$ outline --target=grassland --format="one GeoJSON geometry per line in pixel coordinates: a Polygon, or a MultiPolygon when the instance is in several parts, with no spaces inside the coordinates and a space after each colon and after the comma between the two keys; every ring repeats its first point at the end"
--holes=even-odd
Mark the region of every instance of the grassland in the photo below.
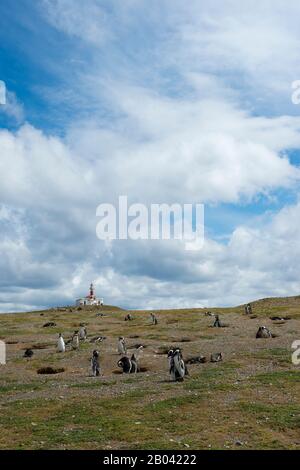
{"type": "Polygon", "coordinates": [[[163,310],[156,312],[159,322],[158,326],[151,326],[148,311],[132,311],[133,321],[124,322],[125,310],[107,306],[101,309],[105,316],[95,316],[99,309],[87,308],[81,310],[71,309],[0,315],[0,338],[7,343],[7,364],[0,367],[0,449],[242,449],[300,449],[300,367],[291,363],[291,343],[300,337],[300,297],[281,299],[267,299],[253,303],[253,318],[244,315],[243,307],[224,309],[209,309],[219,314],[227,328],[212,328],[213,318],[205,315],[203,309],[163,310]],[[224,362],[189,365],[190,376],[182,383],[173,383],[169,381],[167,357],[160,353],[169,346],[181,346],[185,358],[196,353],[209,357],[212,352],[223,352],[224,362]],[[58,332],[62,332],[66,340],[81,323],[86,323],[89,337],[101,335],[107,338],[100,346],[102,375],[99,379],[90,376],[89,359],[96,345],[88,341],[81,343],[79,351],[68,350],[64,355],[55,351],[58,332]],[[116,341],[119,335],[125,335],[130,352],[138,343],[145,346],[140,362],[145,371],[136,375],[122,375],[117,367],[116,341]],[[259,325],[266,325],[277,336],[271,339],[256,339],[255,334],[259,325]],[[37,369],[48,366],[65,370],[61,373],[52,375],[38,375],[37,369]],[[29,360],[22,357],[25,349],[35,347],[33,357],[29,360]],[[273,316],[289,316],[290,320],[281,323],[269,319],[273,316]],[[56,327],[44,328],[45,322],[56,322],[56,327]]]}

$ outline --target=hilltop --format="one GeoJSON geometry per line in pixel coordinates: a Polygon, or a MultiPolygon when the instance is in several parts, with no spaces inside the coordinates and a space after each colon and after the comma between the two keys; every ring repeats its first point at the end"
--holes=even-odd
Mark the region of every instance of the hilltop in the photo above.
{"type": "Polygon", "coordinates": [[[290,449],[300,448],[299,430],[300,418],[300,367],[291,363],[291,343],[300,337],[300,296],[296,297],[263,299],[253,303],[253,317],[245,316],[243,306],[226,308],[162,310],[156,311],[159,323],[156,327],[150,324],[149,311],[131,311],[134,321],[124,322],[127,311],[114,306],[94,307],[67,307],[36,312],[0,315],[0,338],[7,343],[7,366],[0,366],[1,423],[0,448],[33,449],[231,449],[239,448],[290,449]],[[224,362],[189,365],[190,376],[182,383],[173,383],[169,380],[166,350],[172,346],[181,346],[185,358],[200,353],[208,358],[212,352],[223,352],[224,362]],[[116,341],[119,335],[125,336],[131,353],[140,343],[145,347],[140,361],[143,371],[136,375],[121,375],[117,365],[116,341]],[[89,338],[101,335],[107,337],[99,346],[89,342],[81,343],[80,350],[58,354],[55,350],[58,332],[62,332],[66,340],[81,324],[86,323],[89,338]],[[103,377],[95,378],[89,377],[89,359],[94,348],[100,348],[103,377]],[[259,325],[265,325],[276,335],[271,339],[256,339],[255,334],[259,325]],[[213,318],[204,314],[206,309],[219,314],[226,328],[212,328],[213,318]],[[51,375],[41,375],[36,372],[42,367],[51,367],[59,373],[51,375]],[[25,348],[33,348],[34,356],[30,359],[22,358],[25,348]],[[291,318],[284,321],[271,321],[274,316],[291,318]],[[48,322],[56,323],[51,327],[43,327],[48,322]]]}

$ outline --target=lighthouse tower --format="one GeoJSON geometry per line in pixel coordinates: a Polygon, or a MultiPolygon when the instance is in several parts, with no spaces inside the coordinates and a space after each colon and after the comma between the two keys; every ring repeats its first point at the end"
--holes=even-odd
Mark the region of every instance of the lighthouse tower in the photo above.
{"type": "Polygon", "coordinates": [[[95,299],[94,288],[93,283],[91,283],[90,286],[90,292],[89,297],[92,301],[93,300],[95,299]]]}
{"type": "Polygon", "coordinates": [[[77,299],[76,301],[76,305],[78,306],[93,305],[97,305],[99,306],[104,304],[103,298],[97,298],[95,293],[95,289],[93,283],[91,283],[90,286],[89,290],[89,294],[85,297],[77,299]]]}

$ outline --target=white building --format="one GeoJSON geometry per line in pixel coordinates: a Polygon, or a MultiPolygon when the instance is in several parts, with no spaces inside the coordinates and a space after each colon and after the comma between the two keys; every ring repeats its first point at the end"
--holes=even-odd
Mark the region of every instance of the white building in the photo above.
{"type": "Polygon", "coordinates": [[[103,298],[98,298],[96,297],[94,287],[92,283],[90,286],[90,293],[86,297],[80,298],[76,300],[76,305],[78,306],[93,305],[97,305],[99,306],[104,304],[103,298]]]}

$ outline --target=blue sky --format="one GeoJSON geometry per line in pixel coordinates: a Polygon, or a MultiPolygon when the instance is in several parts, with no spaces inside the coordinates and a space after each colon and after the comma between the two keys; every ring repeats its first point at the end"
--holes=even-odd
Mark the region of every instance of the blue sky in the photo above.
{"type": "Polygon", "coordinates": [[[3,0],[0,5],[0,79],[6,83],[8,103],[0,108],[0,166],[5,178],[1,186],[0,227],[1,272],[0,289],[0,311],[13,311],[72,303],[77,296],[84,294],[90,281],[94,281],[99,294],[109,303],[132,308],[160,308],[173,306],[232,305],[264,296],[299,294],[298,247],[300,108],[291,102],[291,83],[300,78],[298,23],[300,8],[294,0],[287,9],[283,1],[269,2],[243,2],[243,6],[232,0],[222,2],[192,1],[187,5],[178,0],[146,1],[56,0],[20,0],[13,2],[3,0]],[[100,202],[114,202],[119,194],[126,194],[130,200],[145,203],[205,203],[205,247],[198,253],[187,253],[180,244],[150,241],[101,243],[95,236],[95,209],[100,202]]]}

